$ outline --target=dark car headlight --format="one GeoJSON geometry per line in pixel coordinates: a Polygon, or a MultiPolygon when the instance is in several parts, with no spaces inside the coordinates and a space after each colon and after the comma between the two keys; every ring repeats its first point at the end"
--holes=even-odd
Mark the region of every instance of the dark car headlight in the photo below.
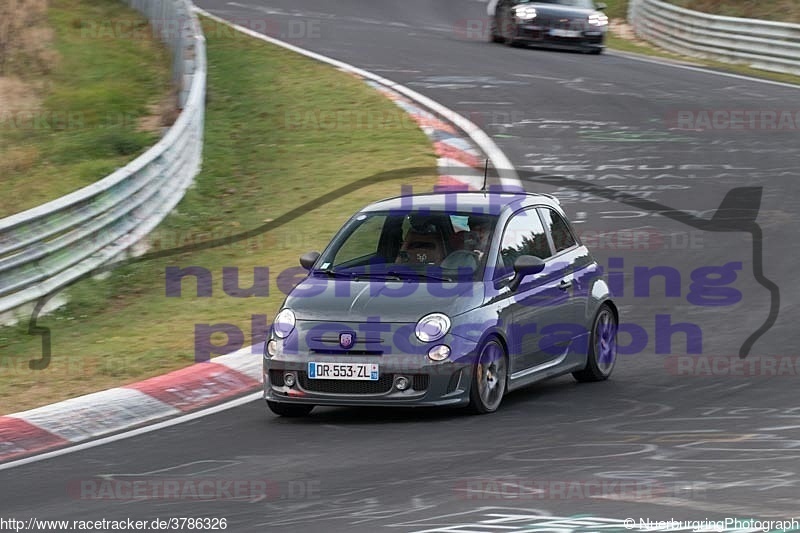
{"type": "Polygon", "coordinates": [[[608,25],[608,16],[601,12],[597,12],[591,14],[588,19],[588,23],[593,26],[604,26],[608,25]]]}
{"type": "Polygon", "coordinates": [[[537,17],[537,13],[536,9],[532,6],[520,6],[515,9],[515,16],[522,20],[531,20],[537,17]]]}

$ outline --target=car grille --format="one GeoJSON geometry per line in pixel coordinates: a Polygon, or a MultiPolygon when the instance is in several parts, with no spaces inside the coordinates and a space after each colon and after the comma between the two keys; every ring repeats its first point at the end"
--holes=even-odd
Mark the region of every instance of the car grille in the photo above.
{"type": "Polygon", "coordinates": [[[326,334],[309,338],[309,353],[332,355],[383,355],[383,350],[381,346],[385,339],[375,338],[368,340],[364,338],[355,338],[355,345],[347,349],[343,348],[340,344],[340,340],[338,335],[326,334]]]}
{"type": "Polygon", "coordinates": [[[580,19],[573,19],[571,18],[565,21],[563,17],[538,16],[535,20],[536,24],[544,28],[556,28],[574,30],[579,30],[583,31],[585,28],[585,22],[580,19]]]}
{"type": "Polygon", "coordinates": [[[269,370],[269,378],[270,384],[274,386],[281,387],[285,385],[284,380],[284,372],[280,370],[269,370]]]}
{"type": "Polygon", "coordinates": [[[309,352],[314,354],[335,355],[382,355],[384,351],[380,350],[353,350],[331,349],[310,349],[309,352]]]}
{"type": "Polygon", "coordinates": [[[540,14],[534,20],[535,24],[545,28],[556,27],[560,24],[559,18],[552,17],[540,14]]]}
{"type": "Polygon", "coordinates": [[[412,389],[419,391],[427,390],[429,383],[429,376],[425,374],[418,374],[413,376],[412,385],[412,389]]]}
{"type": "Polygon", "coordinates": [[[380,394],[389,392],[392,387],[394,379],[394,374],[387,374],[381,375],[377,381],[313,379],[309,379],[305,371],[300,371],[298,374],[299,385],[304,389],[310,392],[314,392],[338,394],[380,394]]]}
{"type": "MultiPolygon", "coordinates": [[[[300,387],[306,391],[335,394],[385,394],[391,390],[396,376],[392,374],[382,374],[377,381],[321,379],[309,379],[306,371],[300,371],[297,376],[300,387]]],[[[418,391],[428,390],[430,376],[425,374],[410,375],[413,390],[418,391]]],[[[272,373],[269,377],[272,381],[272,373]]],[[[281,384],[283,379],[281,375],[281,384]]]]}

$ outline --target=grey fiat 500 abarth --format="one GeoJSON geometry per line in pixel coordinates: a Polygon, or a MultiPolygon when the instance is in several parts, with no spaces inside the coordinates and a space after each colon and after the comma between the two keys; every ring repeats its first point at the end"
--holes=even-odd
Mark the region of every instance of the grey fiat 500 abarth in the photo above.
{"type": "Polygon", "coordinates": [[[614,369],[619,315],[598,263],[576,235],[557,199],[545,194],[495,191],[491,192],[443,192],[392,198],[366,206],[345,224],[322,253],[310,252],[299,258],[308,275],[292,289],[275,318],[266,342],[264,358],[264,396],[271,411],[284,416],[304,416],[316,406],[468,406],[479,414],[496,411],[506,392],[548,378],[570,373],[579,381],[604,381],[614,369]]]}

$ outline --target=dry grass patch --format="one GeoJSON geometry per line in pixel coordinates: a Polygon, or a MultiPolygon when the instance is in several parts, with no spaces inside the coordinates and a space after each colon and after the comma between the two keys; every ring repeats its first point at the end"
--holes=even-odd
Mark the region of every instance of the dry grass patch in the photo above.
{"type": "Polygon", "coordinates": [[[46,20],[48,4],[47,0],[3,0],[0,4],[0,76],[15,75],[30,78],[49,73],[57,62],[58,54],[51,48],[54,35],[46,20]]]}

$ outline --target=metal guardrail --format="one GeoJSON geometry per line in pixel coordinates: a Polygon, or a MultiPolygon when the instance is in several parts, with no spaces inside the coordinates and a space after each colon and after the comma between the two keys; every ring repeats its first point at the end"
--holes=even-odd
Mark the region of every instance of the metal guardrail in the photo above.
{"type": "Polygon", "coordinates": [[[133,245],[155,228],[178,203],[201,168],[206,86],[206,48],[202,29],[189,0],[124,0],[127,4],[144,14],[172,53],[174,80],[180,88],[179,101],[182,111],[177,120],[156,145],[127,165],[92,185],[40,206],[0,220],[0,323],[14,323],[18,314],[38,299],[59,290],[71,282],[113,260],[123,257],[133,245]]]}
{"type": "Polygon", "coordinates": [[[629,0],[628,20],[637,35],[665,49],[685,55],[745,64],[763,70],[800,75],[800,24],[794,24],[741,18],[717,16],[684,9],[659,0],[629,0]]]}

